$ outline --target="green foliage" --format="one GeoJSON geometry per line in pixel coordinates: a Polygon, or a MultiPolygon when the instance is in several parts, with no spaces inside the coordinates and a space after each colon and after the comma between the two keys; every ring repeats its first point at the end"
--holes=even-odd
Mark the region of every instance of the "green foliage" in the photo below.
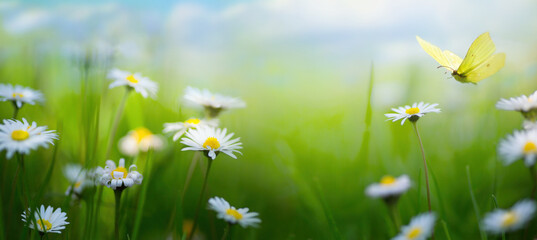
{"type": "MultiPolygon", "coordinates": [[[[267,77],[266,81],[253,81],[248,71],[202,83],[169,74],[173,66],[149,63],[142,66],[130,66],[126,63],[99,62],[88,65],[77,64],[54,53],[43,56],[29,48],[30,44],[14,51],[0,67],[0,80],[41,89],[47,99],[43,105],[25,105],[18,116],[58,130],[61,139],[56,148],[36,150],[25,158],[32,202],[63,208],[70,223],[62,234],[49,234],[50,239],[106,239],[112,237],[114,220],[114,196],[112,190],[100,187],[89,189],[83,199],[77,201],[66,198],[64,193],[69,184],[61,173],[66,163],[79,163],[88,168],[104,165],[107,144],[114,115],[123,95],[124,88],[108,89],[105,74],[113,66],[123,64],[129,70],[142,72],[160,84],[158,99],[145,99],[133,92],[127,100],[124,113],[119,122],[116,140],[133,128],[144,126],[159,134],[165,122],[181,121],[203,113],[176,104],[186,86],[206,87],[213,91],[240,97],[248,103],[247,108],[222,113],[221,124],[241,138],[244,148],[237,160],[221,155],[214,162],[208,186],[208,197],[221,196],[237,207],[247,207],[260,214],[262,222],[259,229],[234,227],[230,235],[235,239],[388,239],[398,232],[391,225],[386,208],[381,200],[367,198],[364,193],[365,187],[388,173],[395,176],[408,173],[414,184],[412,189],[402,196],[398,204],[403,224],[407,224],[412,217],[427,210],[422,165],[418,143],[408,122],[404,124],[387,122],[384,116],[391,108],[419,101],[439,103],[443,113],[428,115],[420,120],[420,129],[432,178],[432,206],[441,218],[437,224],[436,239],[477,239],[481,237],[474,209],[480,208],[483,213],[491,210],[490,197],[493,193],[503,209],[530,195],[531,183],[526,167],[520,162],[506,167],[498,163],[496,148],[499,139],[521,126],[522,118],[515,113],[496,110],[493,106],[499,98],[528,94],[535,89],[535,76],[518,74],[508,67],[477,86],[462,85],[454,81],[448,81],[435,69],[425,71],[413,65],[402,67],[375,65],[375,75],[371,66],[357,67],[355,80],[349,82],[332,78],[337,70],[318,68],[308,71],[290,68],[285,82],[268,69],[255,74],[267,77]],[[467,188],[466,165],[473,170],[472,180],[473,198],[467,188]],[[401,98],[387,95],[385,85],[394,83],[401,98]],[[44,57],[49,60],[31,64],[27,63],[44,57]]],[[[183,221],[192,219],[203,178],[204,161],[194,169],[191,183],[182,199],[181,193],[194,153],[179,151],[183,146],[167,137],[167,147],[161,151],[152,153],[150,179],[145,178],[142,186],[135,185],[124,192],[123,236],[138,239],[163,239],[169,236],[181,239],[183,221]]],[[[17,166],[16,159],[7,160],[1,152],[2,172],[0,235],[6,239],[26,238],[20,216],[24,208],[20,201],[12,196],[12,184],[17,166]]],[[[226,224],[209,211],[201,209],[199,232],[210,239],[221,237],[226,224]]],[[[10,103],[1,103],[0,116],[9,119],[13,112],[10,103]]],[[[109,158],[117,161],[121,156],[114,142],[109,158]]],[[[146,163],[138,161],[139,171],[143,173],[146,163]]]]}

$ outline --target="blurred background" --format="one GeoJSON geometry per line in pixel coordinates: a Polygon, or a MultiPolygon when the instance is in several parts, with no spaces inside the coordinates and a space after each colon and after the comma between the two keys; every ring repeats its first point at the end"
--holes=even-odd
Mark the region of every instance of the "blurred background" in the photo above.
{"type": "MultiPolygon", "coordinates": [[[[185,107],[181,99],[187,85],[241,98],[247,103],[247,108],[223,112],[220,124],[241,137],[244,146],[243,155],[236,160],[221,154],[213,164],[207,195],[223,197],[233,205],[259,212],[262,223],[258,229],[234,227],[232,239],[387,239],[397,234],[382,200],[365,197],[365,188],[385,175],[409,174],[414,187],[400,198],[399,206],[404,224],[427,208],[419,146],[410,125],[387,122],[384,116],[391,108],[419,101],[438,103],[443,113],[429,115],[418,121],[430,167],[433,209],[439,216],[435,232],[438,239],[474,239],[480,238],[478,223],[471,200],[466,169],[470,169],[472,185],[481,215],[493,209],[495,197],[500,208],[507,208],[531,194],[530,172],[521,161],[505,167],[496,156],[497,141],[521,126],[522,118],[519,113],[498,111],[494,106],[499,99],[534,93],[537,88],[537,2],[530,0],[479,0],[429,1],[409,0],[347,1],[343,0],[189,1],[50,1],[0,1],[0,81],[34,88],[43,91],[46,101],[43,105],[24,106],[18,116],[59,131],[60,139],[53,148],[33,152],[26,160],[32,188],[46,191],[36,201],[64,209],[70,223],[62,234],[51,234],[49,239],[107,239],[113,232],[113,191],[104,188],[102,206],[94,225],[86,222],[97,197],[92,191],[79,202],[66,202],[64,193],[69,184],[61,172],[68,163],[78,163],[87,167],[104,166],[106,146],[114,115],[123,95],[123,89],[108,89],[107,72],[113,67],[143,74],[160,85],[157,99],[145,99],[136,93],[129,96],[116,138],[137,127],[143,126],[160,135],[164,123],[182,121],[202,114],[198,110],[185,107]],[[449,49],[463,58],[474,38],[489,31],[498,51],[507,53],[506,65],[501,71],[476,85],[458,83],[423,51],[415,39],[416,34],[443,49],[449,49]],[[42,184],[51,165],[53,172],[49,182],[42,184]]],[[[152,154],[151,177],[143,180],[149,185],[138,239],[181,239],[183,225],[191,221],[201,187],[206,161],[201,161],[183,198],[179,197],[194,153],[181,151],[182,145],[166,136],[166,148],[152,154]]],[[[22,205],[15,202],[13,207],[3,209],[4,235],[7,239],[24,238],[20,216],[22,205]]],[[[226,225],[211,212],[202,210],[199,234],[202,239],[219,239],[226,225]]],[[[123,233],[131,235],[141,185],[127,189],[123,233]]],[[[4,186],[13,179],[17,163],[1,154],[4,186]]],[[[7,102],[0,105],[0,115],[3,119],[12,117],[12,106],[7,102]]],[[[5,206],[11,193],[11,187],[2,187],[2,200],[5,206]]],[[[116,161],[123,156],[115,147],[110,157],[116,161]]],[[[529,231],[537,232],[535,220],[529,231]]],[[[144,171],[141,157],[140,172],[144,171]]]]}

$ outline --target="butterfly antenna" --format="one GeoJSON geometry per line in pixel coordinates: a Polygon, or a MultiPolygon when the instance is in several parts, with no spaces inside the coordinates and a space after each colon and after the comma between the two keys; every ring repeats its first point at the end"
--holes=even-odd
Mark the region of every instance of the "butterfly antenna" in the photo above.
{"type": "Polygon", "coordinates": [[[436,67],[438,68],[442,68],[442,67],[450,70],[454,72],[455,72],[455,69],[452,68],[448,66],[444,66],[443,65],[436,67]]]}

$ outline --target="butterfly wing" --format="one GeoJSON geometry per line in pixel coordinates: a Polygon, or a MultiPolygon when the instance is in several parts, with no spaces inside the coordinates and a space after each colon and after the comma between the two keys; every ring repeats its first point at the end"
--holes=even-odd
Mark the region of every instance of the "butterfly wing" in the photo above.
{"type": "Polygon", "coordinates": [[[506,55],[503,53],[499,53],[493,55],[487,59],[481,64],[469,72],[461,76],[461,77],[465,79],[465,82],[469,82],[476,83],[494,74],[500,70],[504,66],[505,62],[506,55]]]}
{"type": "Polygon", "coordinates": [[[488,60],[495,51],[495,46],[488,32],[487,32],[480,35],[471,45],[465,57],[456,72],[459,76],[465,77],[469,73],[479,66],[481,66],[484,62],[488,60]]]}
{"type": "Polygon", "coordinates": [[[453,53],[447,50],[444,50],[443,53],[445,57],[449,63],[449,65],[453,70],[457,70],[461,64],[462,61],[464,60],[460,58],[460,57],[453,53]]]}
{"type": "Polygon", "coordinates": [[[458,67],[461,62],[459,57],[454,54],[454,53],[447,51],[443,51],[439,48],[422,39],[418,36],[416,36],[416,38],[421,47],[432,57],[443,67],[449,68],[449,69],[453,71],[457,70],[458,67]],[[453,63],[458,63],[456,64],[453,63]]]}

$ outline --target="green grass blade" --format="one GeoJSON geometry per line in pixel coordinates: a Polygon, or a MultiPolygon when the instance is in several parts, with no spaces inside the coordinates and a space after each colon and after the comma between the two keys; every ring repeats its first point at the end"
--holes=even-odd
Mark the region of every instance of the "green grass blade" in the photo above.
{"type": "Polygon", "coordinates": [[[441,220],[442,225],[445,233],[446,234],[446,238],[447,240],[451,240],[450,234],[448,228],[447,223],[443,220],[441,220]]]}
{"type": "Polygon", "coordinates": [[[364,160],[367,159],[369,153],[370,131],[371,122],[372,116],[372,108],[371,103],[373,86],[374,82],[374,65],[372,62],[371,66],[370,77],[368,92],[368,98],[367,102],[365,118],[364,117],[365,129],[362,138],[362,143],[359,150],[356,161],[364,160]]]}
{"type": "Polygon", "coordinates": [[[317,192],[319,201],[320,201],[322,208],[328,223],[329,223],[329,228],[331,232],[333,239],[342,239],[341,235],[339,231],[335,220],[333,217],[332,213],[325,200],[321,186],[317,178],[314,181],[315,185],[315,189],[317,192]]]}
{"type": "Polygon", "coordinates": [[[143,184],[139,199],[139,203],[138,204],[136,213],[134,226],[131,240],[136,240],[138,236],[139,229],[141,224],[142,216],[146,198],[148,186],[149,184],[151,169],[150,171],[151,163],[151,151],[147,152],[146,162],[146,166],[144,170],[144,174],[143,177],[148,180],[145,184],[143,184]]]}
{"type": "Polygon", "coordinates": [[[467,164],[466,168],[468,184],[471,198],[477,221],[480,234],[482,240],[486,240],[487,238],[486,234],[484,232],[481,227],[480,221],[481,219],[477,202],[473,191],[470,174],[470,168],[467,164]]]}
{"type": "MultiPolygon", "coordinates": [[[[45,178],[43,181],[42,185],[40,186],[38,194],[36,199],[41,199],[44,193],[45,189],[47,189],[48,183],[50,182],[56,161],[57,157],[58,149],[61,142],[61,138],[55,143],[51,162],[45,178]]],[[[58,124],[58,132],[61,132],[62,127],[62,123],[58,124]]]]}

